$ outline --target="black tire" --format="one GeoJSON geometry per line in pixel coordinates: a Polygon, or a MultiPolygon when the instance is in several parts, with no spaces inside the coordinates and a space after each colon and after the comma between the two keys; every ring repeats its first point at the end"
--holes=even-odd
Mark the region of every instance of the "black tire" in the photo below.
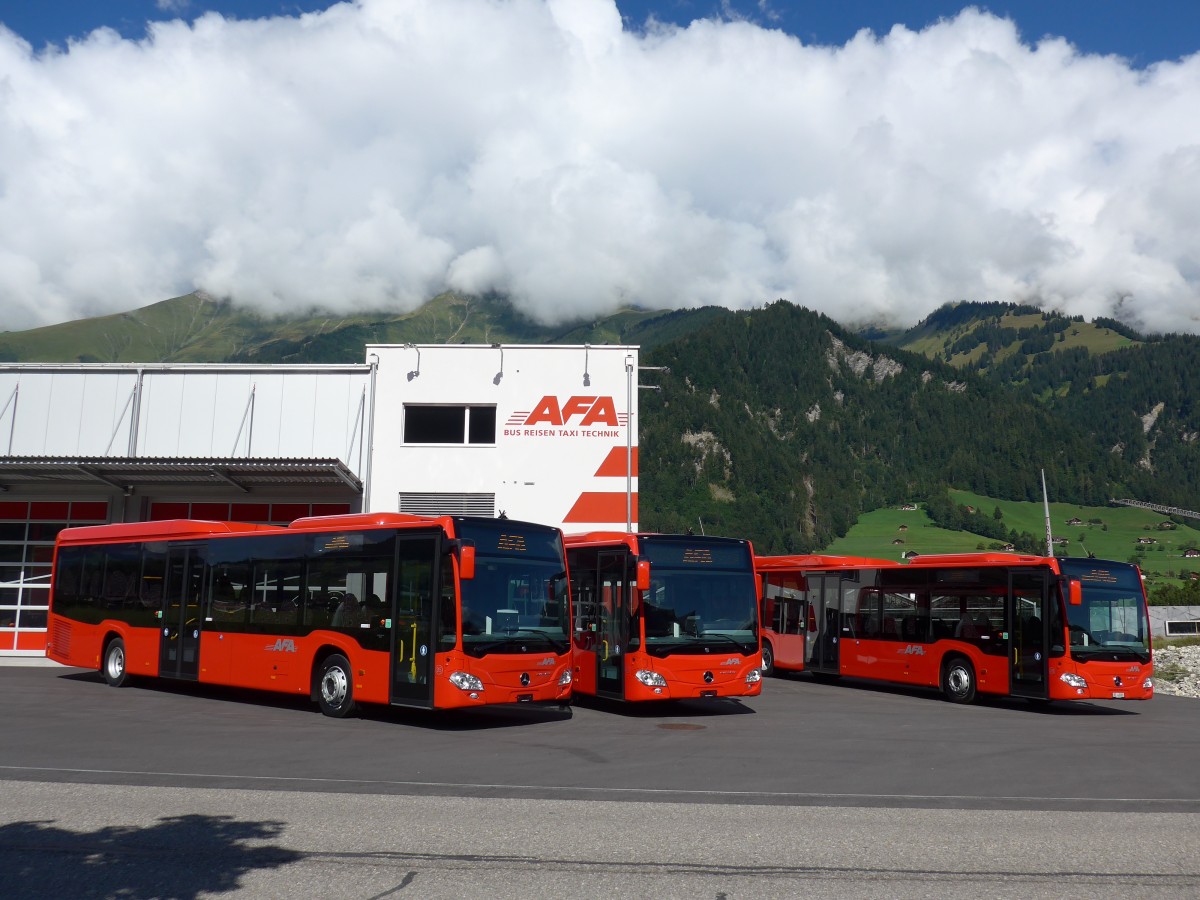
{"type": "Polygon", "coordinates": [[[761,672],[763,677],[773,676],[774,672],[774,667],[773,648],[769,642],[765,641],[762,644],[762,657],[761,672]]]}
{"type": "Polygon", "coordinates": [[[327,716],[338,718],[346,717],[354,710],[352,670],[348,661],[342,654],[332,654],[322,661],[315,680],[316,696],[322,713],[327,716]]]}
{"type": "Polygon", "coordinates": [[[966,704],[972,703],[976,695],[976,678],[972,664],[964,657],[956,656],[946,660],[943,664],[941,674],[941,689],[945,699],[953,703],[966,704]]]}
{"type": "Polygon", "coordinates": [[[120,638],[113,638],[105,648],[102,667],[102,674],[109,685],[115,687],[121,687],[128,683],[127,659],[124,641],[120,638]]]}

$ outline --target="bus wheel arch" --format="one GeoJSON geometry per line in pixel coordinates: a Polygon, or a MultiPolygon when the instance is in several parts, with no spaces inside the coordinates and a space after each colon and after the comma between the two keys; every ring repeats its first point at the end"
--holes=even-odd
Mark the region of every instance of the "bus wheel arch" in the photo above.
{"type": "Polygon", "coordinates": [[[774,660],[773,647],[769,641],[765,640],[762,643],[762,658],[761,671],[763,676],[772,676],[774,673],[774,660]]]}
{"type": "Polygon", "coordinates": [[[353,674],[348,658],[336,647],[323,648],[314,660],[312,686],[313,696],[324,715],[337,718],[348,716],[355,708],[353,693],[353,674]]]}
{"type": "Polygon", "coordinates": [[[942,661],[940,685],[944,697],[951,702],[965,704],[972,703],[976,696],[976,676],[974,667],[968,658],[960,654],[950,654],[942,661]]]}
{"type": "Polygon", "coordinates": [[[127,684],[129,679],[127,654],[124,639],[115,633],[111,633],[105,637],[102,654],[101,671],[108,685],[115,687],[121,687],[127,684]]]}

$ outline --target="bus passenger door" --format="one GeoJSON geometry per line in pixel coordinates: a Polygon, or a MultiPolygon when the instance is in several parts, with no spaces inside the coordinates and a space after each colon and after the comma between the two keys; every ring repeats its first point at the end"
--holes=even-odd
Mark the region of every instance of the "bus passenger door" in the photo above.
{"type": "Polygon", "coordinates": [[[433,626],[438,614],[439,592],[437,588],[440,565],[437,538],[432,536],[407,537],[401,534],[397,536],[396,576],[392,594],[391,662],[391,704],[428,708],[432,706],[433,626]]]}
{"type": "Polygon", "coordinates": [[[1009,635],[1010,693],[1015,696],[1045,699],[1048,695],[1048,619],[1049,585],[1046,569],[1015,569],[1009,573],[1009,608],[1008,615],[1009,635]]]}
{"type": "Polygon", "coordinates": [[[201,547],[193,546],[171,547],[167,560],[159,628],[160,640],[159,676],[195,680],[198,675],[202,614],[204,563],[201,547]]]}
{"type": "Polygon", "coordinates": [[[619,698],[624,697],[624,655],[627,649],[629,634],[629,585],[627,577],[627,554],[623,551],[614,553],[601,551],[598,556],[597,612],[598,618],[596,655],[597,663],[597,695],[619,698]]]}
{"type": "Polygon", "coordinates": [[[808,655],[805,668],[821,673],[838,673],[842,630],[840,579],[836,574],[827,575],[819,574],[807,574],[806,599],[817,627],[816,640],[808,641],[806,648],[808,655]]]}

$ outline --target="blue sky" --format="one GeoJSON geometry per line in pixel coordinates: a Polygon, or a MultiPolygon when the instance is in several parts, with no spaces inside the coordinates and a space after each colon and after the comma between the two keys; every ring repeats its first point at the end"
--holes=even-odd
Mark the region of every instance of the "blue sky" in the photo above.
{"type": "MultiPolygon", "coordinates": [[[[1043,35],[1063,36],[1085,53],[1118,54],[1140,67],[1165,59],[1176,59],[1200,50],[1200,3],[1185,0],[994,0],[977,4],[931,0],[852,0],[792,2],[777,0],[617,0],[618,7],[631,27],[640,27],[651,14],[660,20],[684,25],[697,18],[740,18],[796,35],[807,43],[843,44],[864,27],[882,35],[898,22],[916,31],[971,4],[1015,21],[1026,41],[1034,42],[1043,35]]],[[[209,9],[240,19],[300,13],[323,9],[333,4],[319,0],[156,0],[3,0],[0,4],[0,21],[37,47],[49,41],[61,43],[107,25],[126,38],[143,37],[147,21],[180,17],[192,19],[209,9]]]]}
{"type": "Polygon", "coordinates": [[[785,3],[775,0],[373,0],[330,6],[305,0],[0,2],[0,331],[134,309],[197,289],[270,313],[305,307],[341,311],[413,309],[440,291],[503,292],[528,316],[558,322],[600,315],[630,304],[662,309],[717,305],[746,310],[782,297],[851,324],[911,325],[948,301],[1026,302],[1072,315],[1113,317],[1149,333],[1200,329],[1200,3],[1119,0],[999,0],[985,8],[930,2],[785,3]]]}

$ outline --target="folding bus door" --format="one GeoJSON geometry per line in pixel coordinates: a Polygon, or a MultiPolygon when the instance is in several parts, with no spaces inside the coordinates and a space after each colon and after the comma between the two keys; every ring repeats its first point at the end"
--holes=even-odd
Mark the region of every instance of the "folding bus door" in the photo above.
{"type": "Polygon", "coordinates": [[[817,625],[816,639],[808,642],[806,648],[808,655],[805,668],[820,673],[838,673],[842,631],[842,621],[840,577],[837,573],[813,573],[806,576],[807,585],[806,600],[817,625]]]}
{"type": "Polygon", "coordinates": [[[205,565],[202,545],[188,546],[171,546],[167,556],[160,622],[160,651],[159,672],[160,676],[195,680],[198,676],[201,626],[202,622],[202,596],[205,565]]]}
{"type": "Polygon", "coordinates": [[[597,670],[597,694],[617,698],[624,697],[624,657],[629,637],[629,612],[628,554],[622,550],[617,552],[601,551],[598,555],[597,613],[598,617],[597,670]]]}
{"type": "MultiPolygon", "coordinates": [[[[407,537],[402,533],[397,536],[396,575],[392,604],[393,614],[391,642],[391,703],[398,705],[432,707],[432,670],[434,657],[433,634],[440,600],[438,586],[440,576],[439,539],[431,535],[407,537]]],[[[453,577],[448,571],[444,577],[453,577]]]]}
{"type": "Polygon", "coordinates": [[[1048,625],[1049,580],[1047,569],[1012,569],[1009,574],[1009,629],[1010,693],[1015,696],[1045,699],[1048,695],[1048,625]]]}

